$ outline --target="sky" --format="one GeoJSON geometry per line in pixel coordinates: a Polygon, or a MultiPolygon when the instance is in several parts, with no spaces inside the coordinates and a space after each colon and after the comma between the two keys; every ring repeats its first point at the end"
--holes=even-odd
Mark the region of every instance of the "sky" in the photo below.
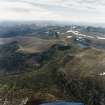
{"type": "Polygon", "coordinates": [[[65,21],[80,22],[84,22],[101,23],[105,23],[105,0],[0,0],[0,20],[13,20],[18,21],[41,20],[65,21]]]}

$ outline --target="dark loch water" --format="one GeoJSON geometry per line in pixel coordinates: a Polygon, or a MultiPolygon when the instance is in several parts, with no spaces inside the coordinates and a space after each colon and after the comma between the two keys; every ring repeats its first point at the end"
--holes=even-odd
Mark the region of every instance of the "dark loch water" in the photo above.
{"type": "Polygon", "coordinates": [[[89,48],[89,46],[85,44],[81,43],[77,44],[81,47],[79,48],[89,48]]]}
{"type": "Polygon", "coordinates": [[[59,101],[56,102],[44,103],[40,105],[85,105],[83,103],[71,102],[59,101]]]}

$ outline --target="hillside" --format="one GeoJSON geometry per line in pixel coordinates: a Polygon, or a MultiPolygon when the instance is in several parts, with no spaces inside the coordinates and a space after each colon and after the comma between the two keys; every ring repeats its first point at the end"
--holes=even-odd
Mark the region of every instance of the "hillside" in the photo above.
{"type": "MultiPolygon", "coordinates": [[[[10,75],[11,74],[5,74],[4,73],[5,77],[1,75],[0,80],[0,91],[1,97],[3,97],[8,100],[8,103],[12,105],[17,105],[22,102],[23,99],[27,99],[29,104],[31,105],[31,101],[37,102],[35,101],[40,100],[40,102],[46,101],[59,100],[63,100],[63,99],[71,101],[77,101],[85,103],[87,105],[102,105],[101,103],[105,104],[104,98],[105,94],[104,75],[105,70],[104,69],[105,58],[104,60],[105,55],[104,51],[101,51],[95,48],[86,48],[84,49],[80,48],[76,45],[67,45],[69,46],[61,45],[58,44],[51,47],[50,47],[46,54],[45,52],[43,58],[44,59],[40,67],[36,68],[30,66],[29,69],[31,70],[22,73],[18,73],[10,75]],[[11,95],[12,100],[10,101],[9,96],[11,95]],[[20,96],[21,93],[21,98],[20,96]]],[[[29,57],[28,59],[25,59],[25,61],[29,61],[29,57]]],[[[1,98],[3,102],[4,99],[1,98]]],[[[16,67],[13,68],[16,69],[16,67]]]]}
{"type": "MultiPolygon", "coordinates": [[[[73,102],[78,102],[82,103],[86,105],[105,105],[105,45],[104,28],[98,28],[79,26],[74,26],[74,30],[70,30],[71,26],[38,26],[30,27],[30,24],[29,27],[34,30],[27,32],[26,28],[25,30],[27,34],[23,33],[24,29],[19,26],[19,30],[14,30],[15,34],[7,34],[12,32],[7,30],[6,36],[0,38],[0,105],[38,105],[45,102],[52,102],[57,100],[61,100],[73,102]],[[20,33],[15,33],[15,32],[20,30],[21,29],[20,33]]],[[[10,29],[14,28],[12,26],[10,29]]]]}

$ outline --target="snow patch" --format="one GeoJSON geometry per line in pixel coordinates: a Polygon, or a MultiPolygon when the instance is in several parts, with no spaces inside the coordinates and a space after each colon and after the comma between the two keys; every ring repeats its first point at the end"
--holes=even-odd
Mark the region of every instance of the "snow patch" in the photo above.
{"type": "Polygon", "coordinates": [[[97,37],[97,39],[105,39],[105,37],[97,37]]]}
{"type": "Polygon", "coordinates": [[[98,75],[102,76],[105,75],[105,72],[101,73],[98,75]]]}
{"type": "Polygon", "coordinates": [[[94,38],[96,37],[90,36],[86,36],[90,38],[94,38]]]}
{"type": "Polygon", "coordinates": [[[72,38],[72,36],[67,36],[67,38],[72,38]]]}

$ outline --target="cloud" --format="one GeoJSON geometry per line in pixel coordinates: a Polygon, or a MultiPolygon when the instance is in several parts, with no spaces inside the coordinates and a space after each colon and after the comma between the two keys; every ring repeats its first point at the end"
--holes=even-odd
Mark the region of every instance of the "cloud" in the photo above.
{"type": "Polygon", "coordinates": [[[0,20],[57,20],[75,21],[98,22],[105,22],[105,0],[0,0],[0,20]]]}
{"type": "Polygon", "coordinates": [[[5,2],[3,1],[0,5],[0,15],[1,13],[0,18],[2,20],[39,20],[46,19],[44,20],[51,19],[59,17],[57,16],[46,9],[44,9],[38,6],[34,6],[30,5],[27,3],[28,4],[21,2],[11,2],[8,0],[8,3],[6,0],[5,2]]]}

